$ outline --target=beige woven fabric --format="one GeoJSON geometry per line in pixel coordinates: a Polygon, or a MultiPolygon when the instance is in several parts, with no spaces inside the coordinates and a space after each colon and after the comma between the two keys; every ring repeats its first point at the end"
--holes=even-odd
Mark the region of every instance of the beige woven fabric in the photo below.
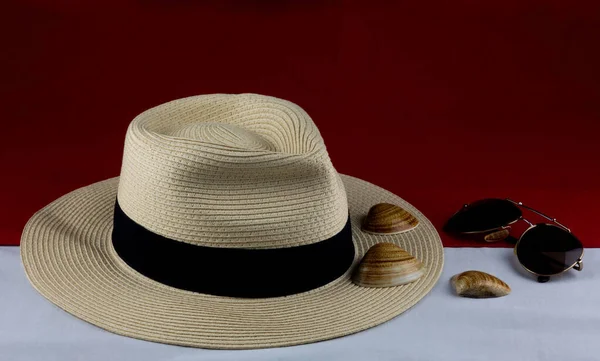
{"type": "Polygon", "coordinates": [[[158,234],[184,242],[212,247],[263,248],[289,247],[312,243],[332,237],[342,229],[347,220],[347,201],[343,185],[329,158],[321,135],[309,116],[298,106],[288,101],[254,94],[197,96],[169,102],[144,112],[133,120],[127,131],[118,197],[122,210],[137,223],[158,234]]]}
{"type": "Polygon", "coordinates": [[[440,276],[443,264],[443,250],[438,234],[426,217],[399,197],[365,181],[336,173],[331,164],[318,131],[308,116],[298,107],[286,101],[254,95],[218,96],[186,98],[152,109],[134,120],[128,131],[121,177],[107,180],[71,192],[37,212],[26,225],[21,242],[22,259],[26,273],[33,286],[49,300],[73,315],[112,332],[146,340],[197,347],[228,349],[272,347],[307,343],[351,334],[385,322],[405,311],[427,294],[440,276]],[[343,213],[344,223],[349,208],[356,253],[354,264],[342,277],[318,289],[286,297],[247,299],[207,295],[176,289],[148,279],[126,265],[116,254],[111,242],[113,208],[116,194],[126,213],[147,228],[184,242],[222,247],[277,248],[318,241],[329,237],[340,229],[339,213],[343,213]],[[361,288],[349,281],[351,272],[367,249],[378,242],[394,242],[424,262],[426,275],[414,283],[392,288],[361,288]],[[401,234],[388,236],[367,234],[360,231],[360,223],[370,207],[379,202],[393,203],[405,208],[420,220],[419,227],[401,234]],[[285,144],[284,124],[271,133],[256,130],[267,129],[272,121],[291,124],[288,135],[295,141],[285,144]],[[284,222],[269,213],[271,207],[279,207],[281,201],[284,208],[273,212],[288,218],[284,222]],[[316,220],[314,229],[303,223],[306,219],[316,220]],[[243,227],[261,224],[246,234],[243,227]],[[252,174],[251,167],[259,167],[261,174],[252,174]],[[268,118],[277,112],[279,121],[268,118]],[[268,183],[281,176],[281,182],[268,183]]]}

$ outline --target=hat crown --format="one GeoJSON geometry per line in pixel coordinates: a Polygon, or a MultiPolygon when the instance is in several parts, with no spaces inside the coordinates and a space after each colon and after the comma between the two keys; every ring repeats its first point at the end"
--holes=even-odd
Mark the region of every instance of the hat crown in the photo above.
{"type": "Polygon", "coordinates": [[[159,235],[191,244],[214,247],[245,248],[279,248],[310,244],[330,238],[339,232],[347,222],[348,212],[346,195],[342,181],[331,162],[321,135],[308,114],[298,106],[288,101],[254,94],[230,95],[219,94],[190,97],[170,102],[151,109],[137,116],[128,127],[117,198],[123,211],[138,224],[159,235]]]}

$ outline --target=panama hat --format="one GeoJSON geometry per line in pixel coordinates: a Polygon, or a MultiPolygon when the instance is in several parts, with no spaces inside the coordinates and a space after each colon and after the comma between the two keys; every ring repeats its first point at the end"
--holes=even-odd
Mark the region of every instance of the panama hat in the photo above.
{"type": "Polygon", "coordinates": [[[443,264],[443,249],[437,231],[422,213],[396,195],[360,179],[338,174],[331,162],[323,140],[315,124],[303,109],[288,101],[255,94],[228,95],[220,94],[196,96],[172,101],[143,112],[132,121],[127,130],[120,176],[72,191],[38,211],[26,224],[21,241],[21,254],[25,272],[32,285],[48,300],[75,316],[114,333],[155,342],[216,349],[259,348],[302,344],[348,335],[386,322],[413,306],[429,292],[439,278],[443,264]],[[370,246],[383,242],[396,244],[418,258],[424,265],[424,276],[412,283],[396,287],[378,288],[360,287],[351,281],[352,272],[370,246]],[[418,227],[395,235],[380,235],[361,232],[361,223],[372,205],[383,202],[398,205],[418,219],[418,227]]]}

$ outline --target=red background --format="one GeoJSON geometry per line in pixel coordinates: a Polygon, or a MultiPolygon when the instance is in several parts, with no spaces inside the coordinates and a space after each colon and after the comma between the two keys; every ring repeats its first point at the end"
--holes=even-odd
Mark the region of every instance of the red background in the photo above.
{"type": "MultiPolygon", "coordinates": [[[[3,12],[0,95],[2,108],[0,244],[17,244],[25,222],[37,209],[76,188],[119,174],[125,128],[137,113],[163,102],[195,94],[256,92],[288,99],[304,107],[319,127],[338,171],[360,177],[395,192],[423,211],[439,227],[462,203],[485,197],[514,197],[555,216],[572,228],[587,247],[600,246],[598,235],[600,188],[598,134],[600,127],[600,8],[596,2],[541,1],[400,1],[394,5],[381,2],[279,1],[153,1],[104,2],[24,1],[6,6],[3,12]]],[[[444,235],[444,245],[474,245],[444,235]]]]}

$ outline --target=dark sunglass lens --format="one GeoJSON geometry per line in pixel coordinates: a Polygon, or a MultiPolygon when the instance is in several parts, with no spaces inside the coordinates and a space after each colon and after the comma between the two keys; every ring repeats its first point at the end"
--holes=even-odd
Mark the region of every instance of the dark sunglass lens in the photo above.
{"type": "Polygon", "coordinates": [[[522,265],[529,270],[540,275],[554,275],[562,272],[575,264],[582,255],[583,251],[583,247],[580,241],[570,233],[557,226],[546,224],[538,224],[524,233],[521,238],[517,246],[516,252],[519,260],[522,265]]]}
{"type": "Polygon", "coordinates": [[[520,209],[514,204],[509,201],[502,199],[485,199],[470,204],[463,208],[446,223],[444,230],[448,232],[462,233],[469,232],[482,232],[498,228],[509,224],[520,218],[522,214],[520,209]]]}

